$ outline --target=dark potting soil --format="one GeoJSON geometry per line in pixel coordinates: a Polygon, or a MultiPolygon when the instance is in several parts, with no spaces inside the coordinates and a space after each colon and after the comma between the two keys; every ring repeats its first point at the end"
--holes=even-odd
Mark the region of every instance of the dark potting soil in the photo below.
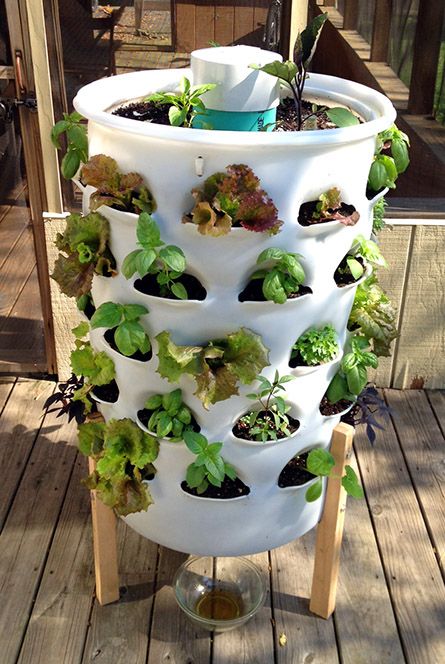
{"type": "Polygon", "coordinates": [[[242,482],[239,478],[231,479],[226,476],[220,487],[216,487],[210,484],[204,493],[200,494],[197,493],[196,489],[191,489],[184,480],[181,484],[181,487],[183,491],[193,496],[216,499],[227,499],[234,498],[250,494],[250,488],[242,482]]]}
{"type": "Polygon", "coordinates": [[[83,311],[84,315],[89,319],[87,320],[91,320],[91,319],[96,310],[96,308],[92,300],[89,300],[86,305],[83,311]]]}
{"type": "MultiPolygon", "coordinates": [[[[123,355],[118,348],[114,340],[114,336],[115,328],[111,328],[106,331],[104,335],[105,339],[112,349],[119,353],[123,355]]],[[[129,356],[124,356],[138,361],[145,362],[151,359],[152,355],[152,350],[150,349],[147,353],[143,353],[138,349],[133,355],[129,356]]]]}
{"type": "MultiPolygon", "coordinates": [[[[358,280],[353,277],[347,264],[346,255],[337,268],[334,274],[334,279],[338,287],[343,287],[354,283],[358,280]]],[[[365,263],[362,257],[358,256],[353,257],[365,268],[365,263]]]]}
{"type": "Polygon", "coordinates": [[[320,413],[324,416],[328,416],[335,415],[343,411],[351,406],[351,401],[346,399],[342,399],[337,402],[333,404],[328,400],[326,396],[323,396],[319,407],[320,413]]]}
{"type": "MultiPolygon", "coordinates": [[[[138,418],[143,425],[148,428],[148,423],[153,412],[154,411],[145,408],[138,411],[137,414],[138,418]]],[[[196,421],[192,415],[191,424],[194,432],[200,432],[201,428],[196,421]]]]}
{"type": "MultiPolygon", "coordinates": [[[[169,291],[168,291],[166,295],[160,296],[159,285],[157,281],[156,275],[148,274],[142,278],[135,281],[134,285],[135,289],[142,293],[158,297],[162,297],[167,299],[180,300],[179,298],[169,291]]],[[[207,292],[196,277],[189,274],[184,274],[175,281],[181,283],[185,288],[187,292],[189,300],[197,300],[201,301],[205,299],[207,295],[207,292]]]]}
{"type": "Polygon", "coordinates": [[[292,368],[299,367],[301,366],[306,367],[310,366],[312,367],[321,366],[320,364],[316,365],[308,365],[303,358],[299,352],[297,352],[294,356],[290,358],[289,362],[289,366],[292,368]]]}
{"type": "MultiPolygon", "coordinates": [[[[122,117],[138,121],[151,122],[163,125],[170,125],[168,114],[169,104],[161,106],[152,102],[144,101],[139,101],[123,105],[112,111],[112,114],[122,117]]],[[[280,103],[277,109],[277,123],[275,131],[296,131],[298,126],[297,114],[293,100],[290,98],[284,98],[280,103]]],[[[329,119],[326,113],[322,112],[316,116],[316,129],[327,129],[336,127],[329,119]]],[[[302,117],[304,119],[313,114],[311,102],[302,101],[302,117]]]]}
{"type": "MultiPolygon", "coordinates": [[[[267,301],[262,291],[262,279],[252,279],[247,285],[241,293],[239,294],[238,299],[240,302],[255,301],[263,302],[267,301]]],[[[307,294],[312,294],[312,289],[303,285],[300,286],[298,291],[288,296],[288,299],[295,299],[307,294]]]]}
{"type": "MultiPolygon", "coordinates": [[[[262,444],[261,441],[257,441],[250,433],[250,428],[248,424],[242,421],[242,418],[240,418],[233,427],[232,431],[235,436],[242,439],[251,441],[256,442],[260,445],[262,444]]],[[[283,439],[296,432],[300,426],[300,422],[288,415],[289,422],[288,427],[290,434],[286,434],[282,431],[276,430],[276,434],[278,439],[283,439]]],[[[266,413],[266,411],[261,411],[258,416],[264,416],[266,413]]]]}
{"type": "Polygon", "coordinates": [[[278,485],[280,488],[296,486],[301,486],[315,477],[313,474],[306,470],[306,466],[308,453],[304,453],[290,460],[280,473],[278,480],[278,485]]]}
{"type": "Polygon", "coordinates": [[[100,386],[95,386],[92,392],[93,396],[99,399],[110,403],[114,403],[118,400],[119,394],[119,389],[117,384],[114,378],[110,383],[100,386]]]}
{"type": "Polygon", "coordinates": [[[361,410],[358,404],[354,404],[352,408],[348,412],[341,416],[340,421],[355,427],[361,418],[361,410]]]}
{"type": "MultiPolygon", "coordinates": [[[[298,219],[299,224],[305,227],[323,224],[334,220],[341,221],[337,216],[326,217],[318,219],[313,217],[314,213],[316,212],[316,208],[319,201],[312,201],[301,204],[298,219]]],[[[347,225],[354,225],[359,220],[359,216],[354,206],[342,202],[340,208],[334,210],[332,209],[328,210],[328,213],[332,215],[340,215],[345,219],[352,217],[352,218],[347,225]]]]}
{"type": "Polygon", "coordinates": [[[163,125],[170,125],[168,113],[169,105],[160,106],[152,102],[144,101],[140,101],[120,106],[111,113],[113,114],[122,117],[139,121],[151,122],[163,125]]]}

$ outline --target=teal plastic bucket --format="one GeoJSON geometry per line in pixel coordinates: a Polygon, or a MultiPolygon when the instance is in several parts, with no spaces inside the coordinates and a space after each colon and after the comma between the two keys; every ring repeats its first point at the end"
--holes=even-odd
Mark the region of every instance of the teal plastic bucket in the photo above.
{"type": "Polygon", "coordinates": [[[197,128],[232,131],[271,131],[274,127],[276,120],[276,107],[262,111],[248,112],[234,112],[215,110],[207,108],[205,114],[201,114],[195,117],[192,124],[193,128],[197,128]]]}

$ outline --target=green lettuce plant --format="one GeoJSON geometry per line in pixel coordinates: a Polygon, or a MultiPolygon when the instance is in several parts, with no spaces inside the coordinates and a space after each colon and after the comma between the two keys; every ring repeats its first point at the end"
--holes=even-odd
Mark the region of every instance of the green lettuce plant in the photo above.
{"type": "Polygon", "coordinates": [[[78,428],[79,449],[85,456],[93,458],[96,462],[96,469],[83,481],[87,487],[98,492],[98,496],[102,502],[115,510],[118,515],[123,516],[146,509],[153,501],[149,491],[143,480],[157,472],[153,464],[157,457],[159,449],[159,444],[156,438],[144,432],[129,418],[119,420],[113,419],[107,422],[95,421],[84,423],[78,428]]]}
{"type": "Polygon", "coordinates": [[[51,139],[52,143],[56,149],[62,149],[60,142],[60,138],[62,134],[66,134],[67,149],[61,163],[61,171],[64,178],[69,180],[75,176],[81,164],[87,162],[88,158],[88,147],[87,128],[84,117],[75,111],[70,114],[63,113],[63,119],[57,122],[51,130],[51,139]]]}
{"type": "Polygon", "coordinates": [[[368,367],[377,368],[378,364],[378,358],[374,353],[368,350],[369,346],[369,342],[365,337],[359,336],[355,336],[351,338],[350,344],[351,348],[343,357],[338,370],[328,387],[326,395],[330,403],[334,404],[343,399],[354,402],[365,387],[367,383],[367,371],[368,367]]]}
{"type": "Polygon", "coordinates": [[[289,428],[289,417],[287,414],[290,408],[281,394],[277,393],[285,391],[284,384],[294,379],[294,377],[290,375],[279,376],[278,370],[276,371],[272,382],[262,375],[257,376],[260,386],[258,392],[247,394],[246,396],[251,399],[258,402],[260,409],[252,411],[240,418],[240,425],[246,427],[250,438],[256,441],[265,442],[271,440],[277,440],[291,435],[291,431],[289,428]]]}
{"type": "Polygon", "coordinates": [[[332,325],[326,325],[321,328],[311,328],[301,335],[293,346],[291,353],[291,360],[301,358],[306,366],[315,366],[326,363],[332,360],[337,356],[339,349],[336,332],[332,325]]]}
{"type": "Polygon", "coordinates": [[[93,211],[104,205],[120,210],[138,214],[143,211],[149,214],[156,210],[156,203],[149,189],[145,184],[141,175],[134,172],[124,174],[119,171],[117,163],[113,158],[102,154],[98,154],[91,157],[81,170],[81,180],[84,185],[89,185],[96,188],[89,198],[89,207],[93,211]]]}
{"type": "Polygon", "coordinates": [[[282,223],[278,218],[278,212],[272,200],[260,186],[260,181],[249,167],[243,164],[234,164],[227,167],[225,172],[217,172],[206,179],[202,187],[193,189],[192,193],[196,202],[191,213],[183,217],[183,223],[192,223],[196,224],[201,234],[216,237],[227,234],[234,227],[242,227],[250,231],[263,232],[273,235],[279,231],[282,223]]]}
{"type": "Polygon", "coordinates": [[[151,349],[150,339],[138,319],[149,312],[145,306],[137,304],[118,304],[111,302],[105,302],[97,308],[91,319],[91,326],[93,329],[102,328],[114,329],[114,341],[119,351],[126,356],[131,356],[139,350],[143,355],[151,349]]]}
{"type": "Polygon", "coordinates": [[[291,253],[275,247],[271,247],[262,251],[257,259],[257,264],[268,263],[268,267],[263,268],[253,273],[250,280],[262,279],[262,291],[266,300],[272,301],[278,304],[283,304],[287,301],[288,297],[299,292],[300,286],[304,284],[305,273],[300,261],[301,256],[299,254],[291,253]]]}
{"type": "Polygon", "coordinates": [[[177,388],[169,393],[151,395],[144,404],[144,409],[151,412],[146,427],[160,438],[167,438],[173,442],[177,442],[183,440],[185,432],[194,430],[194,424],[192,414],[189,408],[183,402],[181,389],[177,388]]]}
{"type": "Polygon", "coordinates": [[[200,98],[203,94],[215,88],[218,84],[212,83],[196,86],[192,86],[189,80],[184,76],[180,79],[179,89],[179,93],[163,92],[165,93],[158,92],[150,95],[145,100],[162,106],[169,105],[170,107],[168,112],[170,124],[176,126],[191,127],[194,119],[198,115],[205,115],[206,109],[204,102],[200,98]]]}
{"type": "Polygon", "coordinates": [[[182,275],[186,267],[186,260],[183,252],[179,247],[172,245],[167,245],[161,240],[159,227],[154,219],[148,213],[142,213],[139,217],[136,231],[139,248],[133,251],[125,257],[122,266],[122,272],[127,279],[131,278],[136,272],[142,277],[148,274],[156,275],[156,279],[159,286],[160,295],[164,297],[170,292],[179,299],[188,299],[187,291],[183,284],[177,281],[182,275]]]}
{"type": "Polygon", "coordinates": [[[376,148],[373,162],[370,169],[368,180],[368,188],[372,191],[377,192],[386,187],[393,189],[397,186],[395,183],[399,174],[403,173],[407,168],[409,164],[408,148],[410,144],[409,138],[405,133],[398,129],[396,125],[392,125],[390,128],[380,133],[376,140],[376,148]]]}
{"type": "Polygon", "coordinates": [[[178,346],[171,340],[169,331],[164,331],[156,336],[158,347],[158,373],[171,382],[177,382],[184,373],[192,376],[196,382],[197,388],[195,394],[201,401],[207,410],[211,404],[227,399],[231,396],[238,394],[238,382],[245,384],[250,384],[264,367],[268,365],[268,351],[263,344],[260,336],[245,328],[236,331],[223,338],[210,341],[204,346],[178,346]]]}
{"type": "Polygon", "coordinates": [[[96,212],[92,212],[85,216],[78,214],[72,214],[67,217],[65,231],[57,234],[55,243],[60,253],[54,264],[54,270],[51,276],[58,284],[62,292],[69,297],[79,298],[91,291],[93,275],[112,276],[116,274],[116,264],[108,244],[110,235],[109,224],[106,218],[96,212]]]}
{"type": "Polygon", "coordinates": [[[378,283],[377,277],[373,274],[357,287],[353,304],[348,321],[348,329],[367,339],[371,343],[375,355],[389,357],[391,343],[398,335],[396,323],[397,313],[386,294],[378,283]]]}
{"type": "MultiPolygon", "coordinates": [[[[307,457],[306,463],[306,467],[308,471],[317,477],[317,481],[312,484],[307,490],[305,495],[307,502],[312,502],[320,498],[322,491],[322,477],[335,477],[332,473],[335,465],[335,458],[326,450],[319,448],[310,451],[307,457]]],[[[357,475],[354,470],[350,465],[345,465],[345,475],[342,477],[341,482],[348,495],[357,498],[363,498],[364,494],[363,490],[358,481],[357,475]]]]}
{"type": "Polygon", "coordinates": [[[199,495],[204,493],[210,485],[217,487],[221,486],[226,477],[234,481],[237,477],[236,470],[224,460],[220,453],[224,443],[218,442],[210,443],[202,434],[190,431],[184,432],[184,439],[187,447],[192,453],[196,455],[196,460],[188,466],[186,474],[186,484],[191,489],[195,489],[199,495]]]}

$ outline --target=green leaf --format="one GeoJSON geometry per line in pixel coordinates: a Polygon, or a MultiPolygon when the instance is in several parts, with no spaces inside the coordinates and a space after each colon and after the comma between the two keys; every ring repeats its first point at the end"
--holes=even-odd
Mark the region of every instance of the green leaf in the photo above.
{"type": "Polygon", "coordinates": [[[184,300],[188,299],[188,294],[186,289],[183,284],[182,284],[178,282],[175,282],[171,284],[171,292],[178,298],[182,300],[184,300]]]}
{"type": "Polygon", "coordinates": [[[349,398],[349,392],[345,376],[337,372],[334,376],[330,383],[326,392],[326,395],[330,403],[334,404],[341,400],[345,398],[349,398]]]}
{"type": "Polygon", "coordinates": [[[158,372],[162,377],[166,378],[171,382],[176,382],[183,373],[188,373],[197,374],[202,368],[202,358],[203,348],[200,346],[177,346],[170,338],[169,332],[165,331],[155,336],[158,343],[158,372]]]}
{"type": "Polygon", "coordinates": [[[258,264],[270,260],[278,260],[282,258],[286,252],[279,248],[275,247],[271,247],[262,251],[259,255],[256,262],[258,264]]]}
{"type": "Polygon", "coordinates": [[[140,277],[144,277],[149,272],[150,268],[153,264],[156,259],[156,251],[153,249],[141,249],[135,258],[135,263],[136,271],[139,273],[140,277]]]}
{"type": "Polygon", "coordinates": [[[328,13],[322,13],[314,18],[300,34],[301,51],[297,48],[297,54],[294,48],[294,59],[297,64],[302,63],[306,70],[313,57],[321,31],[325,22],[328,18],[328,13]]]}
{"type": "Polygon", "coordinates": [[[166,437],[171,432],[173,423],[171,417],[165,412],[160,412],[157,422],[156,435],[162,438],[166,437]]]}
{"type": "Polygon", "coordinates": [[[182,403],[182,392],[180,388],[174,390],[168,394],[163,395],[162,400],[162,404],[164,409],[172,416],[176,415],[182,403]]]}
{"type": "Polygon", "coordinates": [[[186,482],[189,488],[196,488],[200,486],[205,478],[206,472],[204,466],[198,467],[193,463],[188,466],[186,473],[186,482]]]}
{"type": "Polygon", "coordinates": [[[322,481],[320,477],[307,489],[305,496],[307,502],[313,502],[320,498],[322,494],[322,481]]]}
{"type": "Polygon", "coordinates": [[[352,256],[347,256],[346,261],[350,271],[354,279],[357,280],[362,276],[364,272],[364,268],[362,264],[356,259],[352,256]]]}
{"type": "Polygon", "coordinates": [[[154,410],[158,408],[162,405],[162,395],[158,394],[154,394],[147,399],[143,407],[149,410],[154,410]]]}
{"type": "Polygon", "coordinates": [[[276,77],[290,84],[291,84],[296,75],[297,71],[297,66],[291,61],[282,62],[277,60],[273,62],[268,63],[261,67],[255,65],[251,65],[252,68],[257,69],[261,71],[276,77]]]}
{"type": "Polygon", "coordinates": [[[95,353],[94,357],[95,369],[90,378],[91,384],[97,386],[106,385],[112,381],[115,377],[115,366],[113,361],[104,350],[98,353],[95,353]]]}
{"type": "Polygon", "coordinates": [[[181,109],[175,106],[171,106],[168,113],[170,124],[173,126],[182,126],[186,119],[187,113],[187,109],[183,108],[181,109]]]}
{"type": "Polygon", "coordinates": [[[139,215],[136,234],[139,242],[143,248],[148,249],[157,247],[163,244],[160,237],[160,230],[155,220],[148,214],[144,212],[139,215]]]}
{"type": "Polygon", "coordinates": [[[60,141],[59,140],[59,136],[66,131],[69,126],[69,122],[65,120],[60,120],[52,127],[50,137],[51,135],[51,141],[53,145],[56,149],[61,149],[60,141]]]}
{"type": "Polygon", "coordinates": [[[81,322],[81,323],[71,330],[76,339],[81,339],[87,336],[89,332],[89,323],[85,321],[81,322]]]}
{"type": "Polygon", "coordinates": [[[120,323],[122,316],[122,306],[111,302],[105,302],[97,308],[91,319],[90,323],[93,329],[104,327],[109,329],[116,327],[120,323]]]}
{"type": "Polygon", "coordinates": [[[144,251],[140,249],[136,249],[126,256],[122,264],[121,270],[127,280],[132,277],[134,273],[138,271],[137,261],[138,255],[144,251]]]}
{"type": "Polygon", "coordinates": [[[335,107],[325,111],[329,119],[339,128],[352,126],[360,124],[359,119],[349,110],[345,108],[339,107],[335,107]]]}
{"type": "Polygon", "coordinates": [[[125,321],[118,326],[115,331],[114,338],[116,344],[119,350],[123,355],[128,356],[132,355],[143,346],[146,339],[146,334],[144,329],[139,322],[133,321],[125,321]]]}
{"type": "Polygon", "coordinates": [[[287,294],[283,284],[283,278],[281,273],[278,270],[274,269],[268,273],[264,279],[262,287],[263,293],[265,298],[278,304],[284,304],[287,300],[287,294]]]}
{"type": "Polygon", "coordinates": [[[67,130],[67,136],[69,141],[73,144],[80,155],[86,157],[88,153],[88,141],[85,126],[81,125],[71,125],[67,130]]]}
{"type": "Polygon", "coordinates": [[[227,345],[224,354],[224,359],[229,370],[244,384],[250,384],[256,377],[269,363],[268,349],[264,345],[260,336],[245,328],[241,328],[240,330],[227,336],[227,345]]]}
{"type": "Polygon", "coordinates": [[[286,253],[280,260],[279,267],[284,266],[288,272],[295,280],[299,284],[303,284],[305,279],[305,273],[298,256],[290,253],[286,253]]]}
{"type": "Polygon", "coordinates": [[[306,466],[308,471],[313,474],[319,476],[328,476],[335,465],[335,458],[326,450],[317,448],[310,451],[307,458],[306,466]]]}
{"type": "Polygon", "coordinates": [[[358,478],[355,472],[351,466],[347,465],[345,468],[346,475],[342,479],[342,485],[348,494],[355,498],[360,499],[364,497],[364,493],[363,489],[359,483],[358,478]]]}
{"type": "Polygon", "coordinates": [[[393,138],[391,145],[391,154],[393,158],[398,174],[405,172],[410,162],[409,158],[408,149],[406,142],[402,139],[397,138],[393,138]]]}
{"type": "Polygon", "coordinates": [[[61,165],[61,172],[64,178],[68,180],[72,179],[76,174],[79,168],[81,162],[79,152],[71,149],[67,151],[62,160],[61,165]]]}
{"type": "Polygon", "coordinates": [[[149,313],[148,309],[144,305],[134,304],[124,304],[126,305],[121,305],[123,310],[123,315],[125,320],[131,321],[139,319],[140,317],[149,313]]]}
{"type": "Polygon", "coordinates": [[[184,431],[184,440],[188,449],[193,453],[197,455],[203,452],[208,446],[208,442],[206,438],[201,434],[196,432],[190,431],[184,431]]]}
{"type": "Polygon", "coordinates": [[[167,246],[162,248],[159,252],[159,258],[163,260],[169,268],[177,272],[181,273],[185,270],[186,266],[186,260],[183,251],[179,247],[172,245],[167,246]]]}
{"type": "Polygon", "coordinates": [[[84,348],[73,350],[71,353],[71,366],[73,373],[77,376],[82,376],[91,377],[96,371],[96,367],[94,359],[94,351],[88,343],[84,348]]]}
{"type": "Polygon", "coordinates": [[[80,452],[86,456],[90,456],[94,458],[100,453],[103,448],[105,429],[105,424],[101,422],[91,422],[82,424],[78,428],[78,444],[80,452]]]}
{"type": "Polygon", "coordinates": [[[387,172],[385,167],[383,163],[379,160],[375,159],[372,164],[370,170],[368,178],[369,187],[376,192],[382,189],[387,186],[387,172]]]}

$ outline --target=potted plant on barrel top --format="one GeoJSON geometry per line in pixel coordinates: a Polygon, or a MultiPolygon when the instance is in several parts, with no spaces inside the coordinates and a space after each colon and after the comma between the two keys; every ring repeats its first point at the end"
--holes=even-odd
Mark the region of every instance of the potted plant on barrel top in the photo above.
{"type": "MultiPolygon", "coordinates": [[[[241,555],[279,546],[301,535],[316,524],[321,514],[324,483],[314,478],[329,475],[331,465],[328,451],[332,430],[341,415],[326,419],[318,408],[329,386],[348,376],[350,352],[372,355],[347,328],[357,286],[369,276],[368,263],[381,261],[370,242],[375,201],[366,197],[368,175],[374,159],[377,135],[394,125],[395,111],[385,96],[355,83],[317,74],[306,74],[324,18],[319,18],[298,37],[295,63],[280,63],[277,55],[242,46],[205,49],[192,53],[192,70],[144,71],[100,80],[81,89],[73,103],[78,113],[88,119],[89,161],[100,154],[112,158],[113,173],[131,174],[136,187],[129,197],[157,207],[130,212],[102,195],[96,182],[83,189],[84,207],[109,220],[109,249],[115,260],[115,277],[94,273],[90,294],[96,310],[90,321],[91,348],[112,354],[120,397],[115,404],[99,405],[106,421],[98,435],[97,456],[106,459],[114,430],[123,431],[121,479],[135,508],[125,505],[120,491],[115,508],[137,532],[174,549],[204,555],[241,555]],[[199,121],[184,122],[188,126],[135,120],[130,106],[159,104],[163,95],[184,94],[184,75],[193,87],[224,81],[200,95],[199,121]],[[282,487],[280,477],[290,461],[306,454],[315,487],[307,497],[304,484],[282,487]],[[200,296],[189,297],[179,285],[186,272],[197,280],[200,296]],[[339,287],[334,278],[339,267],[353,274],[349,287],[339,287]],[[157,284],[155,293],[135,286],[148,276],[157,284]],[[150,438],[133,440],[129,420],[150,438]],[[134,348],[146,355],[143,362],[133,361],[130,351],[134,348]],[[308,226],[300,221],[306,204],[311,203],[308,226]],[[239,295],[254,282],[255,297],[239,295]],[[140,499],[145,485],[150,492],[142,510],[140,499]],[[294,121],[283,122],[282,113],[294,114],[294,121]],[[238,486],[233,493],[224,491],[226,484],[238,486]],[[301,360],[312,370],[298,371],[301,360]]],[[[89,485],[103,486],[116,480],[104,460],[89,485]]],[[[343,484],[354,495],[361,493],[349,470],[343,484]]]]}

